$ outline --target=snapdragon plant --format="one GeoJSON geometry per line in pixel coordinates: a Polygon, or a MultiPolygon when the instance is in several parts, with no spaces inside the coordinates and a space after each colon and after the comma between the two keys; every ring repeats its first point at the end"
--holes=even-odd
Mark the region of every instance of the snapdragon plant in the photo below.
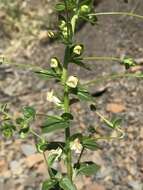
{"type": "MultiPolygon", "coordinates": [[[[58,39],[65,47],[64,55],[62,60],[55,56],[50,59],[50,69],[43,69],[36,66],[31,68],[36,74],[50,80],[55,79],[61,88],[63,93],[59,98],[54,90],[47,92],[47,101],[52,102],[55,106],[55,108],[61,110],[59,115],[47,115],[44,113],[45,120],[41,128],[41,134],[37,133],[31,126],[31,124],[39,114],[33,107],[27,106],[23,107],[22,110],[21,116],[15,119],[11,115],[6,104],[1,105],[0,110],[0,132],[6,137],[10,137],[17,131],[21,138],[26,138],[30,133],[37,138],[37,144],[36,142],[37,151],[42,154],[46,163],[49,174],[49,178],[42,183],[42,190],[78,190],[73,180],[79,175],[84,175],[88,176],[93,175],[100,169],[100,166],[89,160],[82,162],[82,156],[85,150],[88,149],[94,151],[101,148],[99,144],[98,140],[103,139],[119,139],[123,138],[124,134],[120,127],[121,120],[119,119],[110,120],[103,116],[97,109],[92,95],[86,87],[90,84],[99,81],[95,79],[84,84],[80,82],[80,80],[75,74],[74,76],[70,75],[69,67],[70,63],[74,66],[82,67],[88,71],[91,68],[87,65],[87,61],[94,60],[116,61],[124,65],[127,71],[121,74],[112,76],[108,76],[104,79],[123,77],[128,77],[132,76],[142,78],[143,74],[134,74],[128,72],[130,68],[136,65],[136,62],[130,57],[119,58],[113,57],[97,57],[99,56],[87,57],[82,56],[85,50],[84,45],[76,41],[76,31],[79,22],[83,21],[88,22],[92,25],[95,25],[98,21],[98,16],[103,15],[126,15],[136,17],[143,20],[143,16],[132,13],[120,12],[114,12],[96,13],[94,9],[92,0],[63,0],[56,4],[55,8],[58,13],[58,19],[59,17],[57,32],[49,31],[49,37],[58,39]],[[74,117],[71,111],[70,106],[78,101],[83,101],[87,102],[92,112],[93,112],[110,128],[116,131],[117,136],[107,136],[85,135],[77,131],[71,134],[72,121],[74,117]],[[64,129],[65,136],[63,141],[59,141],[49,142],[44,133],[49,133],[64,129]],[[54,167],[55,162],[59,162],[63,159],[66,169],[66,174],[54,167]],[[77,160],[72,157],[76,154],[77,160]]],[[[5,63],[10,64],[5,58],[1,58],[1,64],[5,63]]],[[[21,67],[28,67],[28,65],[25,66],[14,64],[21,67]]]]}

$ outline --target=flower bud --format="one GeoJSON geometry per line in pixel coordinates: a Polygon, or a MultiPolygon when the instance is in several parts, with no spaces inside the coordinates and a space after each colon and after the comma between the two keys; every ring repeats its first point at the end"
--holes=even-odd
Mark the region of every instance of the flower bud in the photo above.
{"type": "Polygon", "coordinates": [[[62,31],[65,26],[66,26],[66,22],[63,20],[61,20],[59,26],[59,27],[62,31]]]}
{"type": "Polygon", "coordinates": [[[51,58],[50,64],[51,68],[57,68],[59,64],[59,62],[57,58],[53,57],[54,58],[51,58]]]}
{"type": "Polygon", "coordinates": [[[50,38],[54,38],[55,36],[54,32],[50,31],[48,33],[48,37],[50,38]]]}
{"type": "Polygon", "coordinates": [[[73,53],[77,55],[81,55],[82,51],[83,51],[83,47],[80,45],[76,45],[73,49],[73,53]]]}
{"type": "Polygon", "coordinates": [[[72,151],[73,150],[76,151],[74,152],[78,154],[81,153],[83,147],[82,144],[81,144],[79,139],[77,137],[75,140],[70,143],[70,147],[72,151]]]}
{"type": "Polygon", "coordinates": [[[66,83],[67,85],[68,86],[72,88],[76,88],[78,83],[78,78],[73,76],[70,76],[67,81],[66,83]]]}
{"type": "Polygon", "coordinates": [[[82,5],[80,9],[80,12],[83,13],[89,13],[90,11],[90,7],[87,5],[82,5]]]}

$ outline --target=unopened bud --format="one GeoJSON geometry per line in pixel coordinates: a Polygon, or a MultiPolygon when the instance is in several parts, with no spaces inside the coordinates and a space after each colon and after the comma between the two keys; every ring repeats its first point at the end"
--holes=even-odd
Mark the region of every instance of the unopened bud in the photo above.
{"type": "Polygon", "coordinates": [[[87,5],[82,5],[80,9],[80,12],[83,13],[89,13],[90,11],[90,7],[87,5]]]}
{"type": "Polygon", "coordinates": [[[48,33],[48,37],[50,38],[54,38],[55,36],[54,32],[50,31],[48,33]]]}

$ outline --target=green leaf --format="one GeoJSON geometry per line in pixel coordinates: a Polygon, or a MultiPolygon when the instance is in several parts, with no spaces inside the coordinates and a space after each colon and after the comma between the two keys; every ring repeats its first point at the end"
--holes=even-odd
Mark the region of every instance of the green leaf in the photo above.
{"type": "Polygon", "coordinates": [[[100,168],[100,166],[92,162],[84,162],[82,163],[81,163],[75,166],[75,167],[77,170],[77,175],[84,175],[88,176],[96,174],[97,172],[100,168]]]}
{"type": "Polygon", "coordinates": [[[59,154],[50,154],[48,157],[47,162],[49,167],[51,167],[56,159],[58,155],[59,154]]]}
{"type": "Polygon", "coordinates": [[[56,73],[54,69],[51,69],[47,70],[43,70],[34,72],[43,78],[47,79],[54,78],[59,80],[60,79],[60,75],[56,73]]]}
{"type": "Polygon", "coordinates": [[[42,190],[54,190],[58,182],[54,179],[50,179],[45,181],[44,181],[42,185],[42,190]]]}
{"type": "Polygon", "coordinates": [[[68,127],[69,126],[69,122],[68,121],[63,119],[62,117],[56,116],[48,116],[45,122],[42,127],[42,129],[43,133],[47,133],[55,131],[60,129],[64,129],[68,127]]]}
{"type": "Polygon", "coordinates": [[[7,138],[8,138],[12,137],[13,133],[16,129],[16,127],[10,122],[6,122],[2,123],[2,125],[0,127],[0,129],[3,135],[7,138]]]}
{"type": "Polygon", "coordinates": [[[61,2],[62,3],[57,3],[55,7],[56,11],[59,11],[60,12],[65,10],[65,4],[61,2]]]}
{"type": "Polygon", "coordinates": [[[34,119],[36,115],[36,112],[34,108],[29,106],[25,107],[24,107],[22,111],[25,118],[28,119],[34,119]]]}
{"type": "Polygon", "coordinates": [[[94,151],[95,150],[100,149],[100,147],[97,143],[96,140],[90,137],[83,137],[82,139],[82,143],[83,147],[94,151]]]}
{"type": "Polygon", "coordinates": [[[112,126],[113,129],[120,127],[122,120],[121,118],[113,118],[115,119],[111,119],[113,120],[111,121],[113,125],[112,126]]]}
{"type": "Polygon", "coordinates": [[[73,120],[73,115],[70,113],[64,113],[60,116],[65,120],[73,120]]]}
{"type": "Polygon", "coordinates": [[[44,140],[39,141],[36,145],[36,149],[37,147],[38,152],[45,152],[47,150],[57,150],[55,149],[59,148],[63,149],[65,147],[65,143],[63,142],[57,142],[59,141],[53,142],[47,142],[44,140]]]}
{"type": "Polygon", "coordinates": [[[80,100],[83,101],[91,101],[92,99],[92,97],[88,91],[82,87],[78,87],[77,95],[80,100]]]}
{"type": "Polygon", "coordinates": [[[132,67],[136,65],[136,63],[134,59],[129,57],[125,57],[122,61],[121,65],[122,63],[124,65],[126,69],[130,69],[128,68],[132,67]]]}
{"type": "Polygon", "coordinates": [[[77,190],[76,186],[74,185],[68,177],[63,177],[59,183],[60,187],[64,190],[77,190]]]}
{"type": "Polygon", "coordinates": [[[75,58],[72,60],[70,61],[81,67],[85,69],[90,71],[91,69],[89,66],[82,62],[82,59],[75,59],[75,58]]]}

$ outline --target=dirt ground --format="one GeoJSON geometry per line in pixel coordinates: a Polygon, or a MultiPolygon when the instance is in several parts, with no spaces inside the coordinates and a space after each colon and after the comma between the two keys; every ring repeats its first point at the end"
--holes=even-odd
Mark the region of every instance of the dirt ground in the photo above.
{"type": "MultiPolygon", "coordinates": [[[[143,80],[134,78],[121,78],[95,84],[87,87],[91,92],[95,92],[106,89],[103,94],[95,98],[96,103],[99,111],[109,118],[116,117],[122,118],[122,128],[126,134],[124,139],[111,141],[101,141],[102,149],[94,153],[86,152],[84,156],[84,160],[89,155],[92,160],[101,165],[101,169],[97,174],[91,178],[83,178],[77,181],[79,189],[102,190],[143,190],[143,96],[143,80]]],[[[143,20],[125,16],[100,16],[98,24],[93,27],[86,23],[77,33],[77,40],[81,43],[85,44],[86,52],[86,56],[111,56],[120,57],[127,55],[138,59],[143,58],[143,20]]],[[[0,136],[0,190],[39,190],[41,186],[41,180],[46,179],[47,173],[41,156],[37,154],[34,145],[34,139],[30,137],[28,140],[19,140],[18,137],[10,140],[6,140],[0,136]]],[[[22,106],[27,105],[32,105],[40,112],[46,112],[48,115],[54,112],[52,105],[46,101],[46,92],[53,87],[53,83],[42,80],[29,70],[22,69],[11,66],[2,65],[0,68],[0,103],[8,102],[14,115],[18,114],[22,106]]],[[[0,27],[0,53],[7,51],[8,56],[13,59],[13,62],[17,62],[25,65],[28,64],[40,66],[45,68],[48,67],[50,56],[57,55],[62,58],[63,47],[56,42],[50,43],[46,37],[42,37],[43,28],[35,32],[35,37],[23,32],[23,36],[20,32],[11,31],[11,28],[5,29],[2,18],[2,12],[0,9],[0,22],[2,27],[0,27]]],[[[83,82],[109,74],[119,73],[124,72],[124,67],[115,62],[96,61],[92,61],[88,63],[93,69],[88,72],[78,68],[71,68],[69,72],[81,77],[83,82]]],[[[101,126],[100,133],[109,132],[97,116],[90,112],[86,105],[77,103],[71,108],[75,115],[75,129],[82,131],[87,131],[87,126],[101,126]]],[[[133,11],[139,14],[143,15],[143,0],[129,0],[128,5],[121,0],[101,0],[96,8],[96,12],[111,11],[133,11]]],[[[55,20],[50,11],[52,6],[51,1],[41,1],[40,4],[38,0],[29,1],[29,9],[39,10],[38,14],[44,5],[43,14],[46,14],[46,9],[48,6],[49,14],[55,20]]],[[[49,134],[46,138],[53,139],[62,139],[62,133],[49,134]]],[[[39,131],[39,121],[34,128],[39,131]]],[[[59,91],[58,87],[55,83],[55,90],[59,91]]]]}

